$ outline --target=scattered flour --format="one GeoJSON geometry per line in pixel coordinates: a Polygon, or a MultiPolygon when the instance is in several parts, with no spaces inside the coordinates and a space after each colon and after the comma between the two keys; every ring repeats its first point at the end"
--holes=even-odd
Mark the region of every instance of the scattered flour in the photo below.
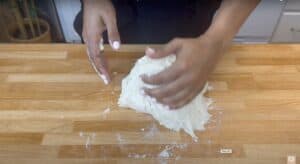
{"type": "Polygon", "coordinates": [[[204,126],[208,121],[210,119],[210,115],[207,110],[212,101],[208,101],[210,100],[202,95],[207,91],[207,85],[197,97],[188,104],[181,108],[176,110],[169,110],[168,107],[161,104],[157,102],[152,98],[143,94],[142,88],[146,87],[151,88],[158,87],[146,84],[141,80],[140,75],[146,74],[148,76],[156,74],[162,71],[173,64],[176,59],[176,55],[171,55],[164,58],[158,59],[152,59],[146,56],[143,57],[137,61],[134,67],[129,74],[129,75],[122,80],[122,89],[120,97],[118,103],[120,107],[131,108],[139,112],[147,113],[152,115],[160,124],[166,127],[175,131],[178,131],[182,129],[196,140],[197,136],[194,134],[194,130],[205,130],[204,126]]]}
{"type": "Polygon", "coordinates": [[[92,142],[96,136],[96,133],[90,133],[92,134],[89,133],[85,134],[82,132],[80,132],[79,135],[81,137],[86,138],[85,147],[88,151],[90,148],[90,146],[92,142]]]}
{"type": "Polygon", "coordinates": [[[168,158],[172,155],[169,151],[169,150],[166,149],[162,151],[159,155],[159,157],[168,158]]]}
{"type": "Polygon", "coordinates": [[[177,161],[181,159],[181,156],[178,156],[174,159],[177,161]]]}
{"type": "Polygon", "coordinates": [[[154,137],[158,132],[159,134],[159,130],[156,125],[156,124],[153,123],[149,128],[149,132],[148,130],[146,134],[145,133],[145,138],[150,138],[154,137]]]}
{"type": "Polygon", "coordinates": [[[123,144],[124,142],[125,141],[120,133],[117,133],[116,136],[119,143],[119,144],[123,144]]]}
{"type": "Polygon", "coordinates": [[[106,108],[101,114],[101,115],[105,120],[107,116],[110,112],[112,110],[110,108],[106,108]]]}
{"type": "Polygon", "coordinates": [[[210,91],[214,90],[214,87],[212,85],[208,84],[207,90],[210,91]]]}
{"type": "Polygon", "coordinates": [[[130,153],[128,156],[129,158],[142,159],[147,157],[147,154],[140,154],[134,153],[130,153]]]}
{"type": "Polygon", "coordinates": [[[174,144],[170,145],[166,145],[164,150],[161,151],[159,155],[158,153],[158,157],[163,158],[168,158],[173,157],[174,153],[172,152],[176,149],[180,149],[181,150],[186,148],[187,146],[187,144],[174,144]]]}

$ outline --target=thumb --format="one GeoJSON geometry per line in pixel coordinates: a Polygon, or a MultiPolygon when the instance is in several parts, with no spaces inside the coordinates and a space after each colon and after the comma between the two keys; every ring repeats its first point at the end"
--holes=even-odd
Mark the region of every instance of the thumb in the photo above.
{"type": "Polygon", "coordinates": [[[181,46],[181,40],[179,39],[174,39],[171,41],[162,48],[155,51],[153,49],[149,48],[146,51],[146,55],[147,55],[152,58],[161,58],[172,54],[176,54],[176,53],[181,46]]]}
{"type": "Polygon", "coordinates": [[[103,17],[103,19],[107,28],[109,42],[111,46],[114,50],[118,50],[119,49],[121,44],[120,39],[119,31],[118,31],[116,19],[115,14],[107,14],[107,15],[103,17]]]}

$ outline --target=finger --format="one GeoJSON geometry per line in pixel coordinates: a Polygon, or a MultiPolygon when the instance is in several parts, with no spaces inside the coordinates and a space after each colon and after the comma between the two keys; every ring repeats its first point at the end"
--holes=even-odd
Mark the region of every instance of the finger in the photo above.
{"type": "Polygon", "coordinates": [[[151,56],[154,52],[155,54],[155,50],[152,48],[151,47],[147,47],[145,50],[145,54],[148,56],[151,56]]]}
{"type": "Polygon", "coordinates": [[[92,38],[88,40],[88,55],[91,63],[94,68],[99,76],[103,79],[106,84],[110,82],[110,78],[109,74],[107,70],[108,70],[108,66],[105,58],[100,52],[99,44],[101,43],[100,39],[96,38],[92,38]]]}
{"type": "Polygon", "coordinates": [[[176,94],[185,88],[186,88],[186,85],[185,85],[187,81],[184,77],[182,77],[166,85],[163,85],[156,88],[150,89],[145,88],[145,93],[152,97],[153,97],[158,100],[157,101],[161,102],[164,98],[169,97],[176,94]]]}
{"type": "Polygon", "coordinates": [[[85,45],[87,42],[87,38],[86,33],[83,29],[82,36],[84,43],[85,45]]]}
{"type": "Polygon", "coordinates": [[[178,109],[182,107],[192,101],[196,95],[197,95],[198,91],[193,91],[188,93],[191,93],[189,94],[184,98],[176,102],[175,104],[169,105],[170,109],[178,109]]]}
{"type": "Polygon", "coordinates": [[[180,101],[180,99],[177,101],[173,101],[176,103],[171,105],[170,104],[170,109],[176,109],[180,108],[189,103],[199,94],[200,94],[203,89],[205,86],[205,84],[201,85],[198,85],[202,87],[199,88],[199,87],[195,89],[194,90],[191,86],[190,89],[190,90],[189,94],[190,93],[186,98],[182,98],[180,101]]]}
{"type": "Polygon", "coordinates": [[[120,48],[121,44],[119,32],[117,27],[117,23],[115,13],[108,13],[103,15],[103,19],[107,29],[109,42],[112,48],[116,50],[118,50],[120,48]]]}
{"type": "Polygon", "coordinates": [[[163,98],[160,102],[167,105],[172,106],[173,106],[177,103],[181,101],[186,98],[187,98],[188,95],[191,94],[192,90],[191,87],[186,87],[182,89],[176,93],[170,96],[166,97],[163,98]]]}
{"type": "Polygon", "coordinates": [[[177,52],[181,47],[181,40],[179,39],[173,39],[172,41],[167,44],[162,48],[155,51],[155,53],[151,53],[147,54],[149,57],[154,58],[161,58],[172,54],[176,54],[177,52]]]}
{"type": "Polygon", "coordinates": [[[108,64],[106,59],[101,53],[100,55],[95,57],[94,62],[97,68],[99,68],[101,72],[100,72],[99,76],[103,79],[104,83],[107,84],[111,82],[109,81],[111,81],[109,72],[107,71],[108,69],[108,64]]]}
{"type": "Polygon", "coordinates": [[[155,85],[160,85],[168,83],[174,81],[181,75],[182,71],[182,68],[181,70],[179,62],[175,61],[171,66],[159,73],[151,76],[146,75],[142,75],[141,77],[144,82],[148,84],[155,85]]]}

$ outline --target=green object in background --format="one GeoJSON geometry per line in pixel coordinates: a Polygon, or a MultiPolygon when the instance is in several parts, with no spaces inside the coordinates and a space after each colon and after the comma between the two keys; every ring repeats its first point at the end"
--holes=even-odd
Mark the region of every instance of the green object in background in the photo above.
{"type": "Polygon", "coordinates": [[[23,39],[30,39],[30,35],[29,34],[31,33],[31,36],[34,37],[41,35],[41,30],[40,23],[38,18],[34,0],[0,0],[0,3],[7,3],[10,7],[14,16],[16,19],[16,23],[18,27],[20,34],[20,38],[23,39]],[[27,18],[26,20],[27,24],[29,24],[30,33],[27,30],[24,21],[25,18],[27,18]],[[25,16],[24,18],[22,15],[22,10],[24,10],[25,16]],[[37,33],[36,31],[37,29],[37,33]]]}
{"type": "Polygon", "coordinates": [[[16,1],[17,0],[11,0],[9,1],[12,8],[12,10],[15,16],[16,20],[20,33],[21,38],[23,39],[27,39],[28,37],[24,23],[24,19],[22,17],[21,13],[19,9],[19,7],[16,1]]]}

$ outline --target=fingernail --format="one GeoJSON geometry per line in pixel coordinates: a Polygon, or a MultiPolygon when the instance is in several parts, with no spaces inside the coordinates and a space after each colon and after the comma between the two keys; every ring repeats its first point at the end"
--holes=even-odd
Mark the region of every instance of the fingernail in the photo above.
{"type": "Polygon", "coordinates": [[[104,47],[103,43],[99,43],[99,47],[100,51],[104,51],[104,47]]]}
{"type": "Polygon", "coordinates": [[[102,37],[99,43],[99,47],[100,51],[104,51],[104,43],[103,45],[104,41],[102,37]]]}
{"type": "Polygon", "coordinates": [[[147,47],[146,49],[146,53],[145,51],[146,55],[151,55],[155,53],[155,50],[153,48],[147,47]]]}
{"type": "Polygon", "coordinates": [[[105,75],[101,74],[100,75],[100,76],[106,85],[108,85],[108,80],[105,75]]]}
{"type": "Polygon", "coordinates": [[[113,49],[118,50],[120,47],[120,42],[118,41],[113,41],[111,45],[113,49]]]}

